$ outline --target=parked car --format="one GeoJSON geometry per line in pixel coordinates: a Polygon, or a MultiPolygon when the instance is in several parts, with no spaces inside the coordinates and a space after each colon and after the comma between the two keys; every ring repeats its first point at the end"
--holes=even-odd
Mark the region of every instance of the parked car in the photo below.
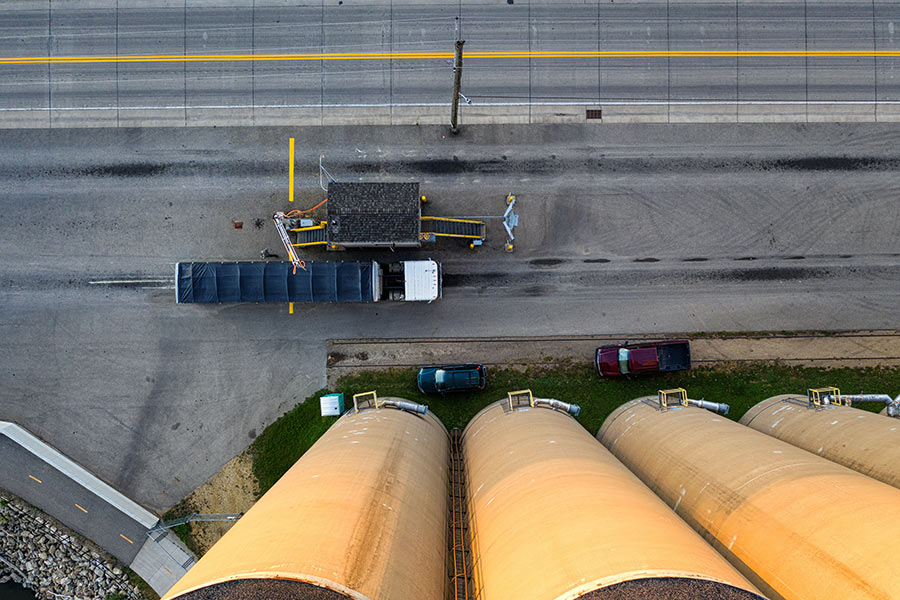
{"type": "Polygon", "coordinates": [[[635,344],[615,345],[607,345],[596,349],[595,362],[596,369],[600,375],[609,377],[624,376],[634,374],[679,371],[690,369],[691,365],[689,341],[685,340],[668,340],[635,344]]]}
{"type": "Polygon", "coordinates": [[[472,364],[426,367],[420,369],[417,376],[417,387],[423,393],[441,393],[461,391],[484,390],[486,383],[486,370],[482,364],[472,364]]]}

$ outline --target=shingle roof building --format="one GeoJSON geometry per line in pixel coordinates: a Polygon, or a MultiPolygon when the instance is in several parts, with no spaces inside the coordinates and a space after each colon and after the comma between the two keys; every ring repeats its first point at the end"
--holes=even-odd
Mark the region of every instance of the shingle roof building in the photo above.
{"type": "Polygon", "coordinates": [[[421,209],[418,183],[379,183],[331,182],[328,187],[327,220],[327,243],[345,247],[418,247],[420,243],[419,235],[421,230],[421,209]]]}

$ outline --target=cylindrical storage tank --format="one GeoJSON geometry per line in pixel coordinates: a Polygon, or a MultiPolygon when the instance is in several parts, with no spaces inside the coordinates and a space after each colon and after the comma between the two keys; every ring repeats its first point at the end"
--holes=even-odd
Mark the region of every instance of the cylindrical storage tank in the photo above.
{"type": "Polygon", "coordinates": [[[654,398],[640,398],[622,405],[607,418],[598,435],[603,444],[773,600],[872,599],[900,598],[900,581],[894,556],[900,555],[900,490],[896,489],[837,464],[697,407],[677,407],[661,413],[654,398]]]}
{"type": "Polygon", "coordinates": [[[444,426],[430,413],[422,415],[391,408],[378,408],[343,415],[166,595],[165,599],[196,600],[239,600],[263,598],[278,600],[411,600],[445,600],[449,489],[449,440],[444,426]]]}
{"type": "Polygon", "coordinates": [[[698,598],[741,600],[760,599],[755,588],[681,520],[569,415],[546,407],[510,408],[506,400],[488,406],[469,423],[462,437],[476,595],[480,600],[527,600],[600,599],[691,600],[698,598]]]}
{"type": "Polygon", "coordinates": [[[741,418],[740,422],[756,430],[811,452],[893,486],[900,488],[900,422],[895,419],[847,406],[834,404],[818,408],[811,408],[806,396],[794,395],[779,395],[764,400],[753,407],[741,418]]]}

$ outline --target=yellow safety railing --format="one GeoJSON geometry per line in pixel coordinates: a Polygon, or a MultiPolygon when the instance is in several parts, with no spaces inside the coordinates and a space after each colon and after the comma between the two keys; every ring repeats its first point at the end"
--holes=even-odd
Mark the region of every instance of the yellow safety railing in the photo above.
{"type": "MultiPolygon", "coordinates": [[[[291,232],[302,232],[318,230],[325,230],[327,223],[326,221],[320,221],[318,225],[290,229],[291,232]]],[[[327,240],[318,241],[299,243],[292,243],[292,247],[304,247],[316,245],[323,245],[327,244],[327,240]]]]}
{"type": "Polygon", "coordinates": [[[483,239],[483,236],[479,235],[452,234],[431,232],[422,232],[419,236],[420,239],[426,241],[430,239],[430,236],[441,237],[446,237],[466,239],[472,239],[479,240],[483,239]]]}
{"type": "Polygon", "coordinates": [[[842,405],[842,401],[839,389],[830,385],[826,387],[818,388],[812,388],[808,389],[808,400],[811,405],[817,408],[824,406],[826,406],[825,399],[830,397],[830,404],[842,405]]]}
{"type": "Polygon", "coordinates": [[[362,409],[371,407],[378,408],[378,400],[376,391],[369,391],[353,395],[354,412],[357,413],[362,409]]]}
{"type": "Polygon", "coordinates": [[[483,221],[477,220],[454,218],[447,217],[429,216],[421,216],[420,219],[424,221],[429,220],[445,221],[466,223],[479,224],[483,223],[483,221]]]}
{"type": "Polygon", "coordinates": [[[689,406],[688,402],[686,389],[682,388],[673,388],[675,389],[662,390],[658,390],[658,398],[659,408],[662,410],[666,410],[671,406],[677,404],[683,406],[689,406]]]}
{"type": "Polygon", "coordinates": [[[527,389],[525,390],[521,390],[508,392],[508,397],[509,409],[511,410],[517,407],[527,405],[534,408],[534,401],[531,389],[527,389]]]}

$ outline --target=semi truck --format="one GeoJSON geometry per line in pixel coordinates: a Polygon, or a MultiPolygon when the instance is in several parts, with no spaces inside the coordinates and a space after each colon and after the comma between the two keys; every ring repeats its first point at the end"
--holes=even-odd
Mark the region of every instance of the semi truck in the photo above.
{"type": "Polygon", "coordinates": [[[596,369],[600,375],[609,377],[626,376],[634,374],[677,371],[690,369],[691,363],[689,340],[668,340],[635,344],[613,345],[606,345],[596,349],[595,360],[596,369]]]}
{"type": "Polygon", "coordinates": [[[442,290],[442,276],[440,264],[432,259],[386,263],[375,261],[338,261],[304,262],[298,268],[290,261],[200,262],[176,262],[176,302],[180,304],[197,303],[343,302],[416,301],[430,302],[441,298],[442,290]]]}

